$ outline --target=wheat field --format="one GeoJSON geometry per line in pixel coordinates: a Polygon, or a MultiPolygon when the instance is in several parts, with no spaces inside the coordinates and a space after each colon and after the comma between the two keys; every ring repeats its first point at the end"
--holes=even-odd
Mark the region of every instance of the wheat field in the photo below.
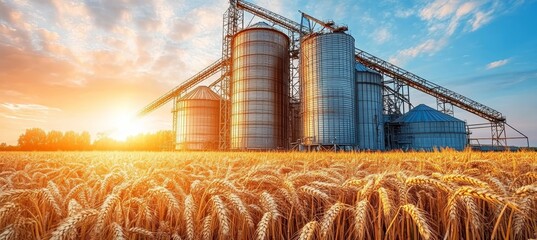
{"type": "Polygon", "coordinates": [[[214,153],[199,152],[181,153],[140,153],[100,152],[63,153],[34,153],[26,152],[0,153],[0,239],[302,239],[537,239],[537,152],[496,153],[445,151],[426,153],[411,152],[367,153],[246,153],[242,152],[214,153]]]}

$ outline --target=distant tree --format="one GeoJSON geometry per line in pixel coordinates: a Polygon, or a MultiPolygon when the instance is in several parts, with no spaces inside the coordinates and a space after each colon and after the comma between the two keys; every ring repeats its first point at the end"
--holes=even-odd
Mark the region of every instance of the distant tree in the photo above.
{"type": "Polygon", "coordinates": [[[25,133],[20,136],[18,140],[18,144],[22,151],[23,150],[44,150],[44,148],[46,144],[46,135],[45,131],[39,128],[34,128],[30,129],[26,129],[25,133]]]}
{"type": "Polygon", "coordinates": [[[9,145],[6,143],[1,143],[0,146],[0,151],[15,151],[20,149],[16,146],[13,146],[9,145]]]}
{"type": "Polygon", "coordinates": [[[77,133],[73,131],[69,131],[65,132],[61,142],[62,150],[66,150],[69,151],[75,150],[77,142],[77,133]]]}
{"type": "Polygon", "coordinates": [[[62,144],[63,134],[61,131],[52,130],[47,133],[46,140],[46,150],[53,150],[51,151],[63,150],[62,144]]]}
{"type": "Polygon", "coordinates": [[[175,145],[174,133],[172,131],[166,130],[168,131],[161,131],[157,132],[157,140],[159,143],[160,150],[173,150],[175,145]]]}
{"type": "Polygon", "coordinates": [[[126,150],[124,146],[122,143],[110,138],[106,136],[99,136],[97,140],[93,142],[92,149],[95,150],[102,151],[121,150],[126,150]]]}
{"type": "Polygon", "coordinates": [[[77,146],[77,150],[89,150],[91,147],[91,135],[86,131],[83,132],[77,136],[77,140],[76,142],[77,146]]]}

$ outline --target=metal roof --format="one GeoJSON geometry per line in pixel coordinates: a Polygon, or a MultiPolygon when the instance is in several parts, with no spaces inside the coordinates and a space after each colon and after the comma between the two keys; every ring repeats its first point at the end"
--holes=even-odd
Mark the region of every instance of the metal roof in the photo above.
{"type": "Polygon", "coordinates": [[[274,29],[276,29],[265,22],[261,21],[261,22],[256,23],[247,27],[247,29],[254,28],[261,28],[274,29]]]}
{"type": "Polygon", "coordinates": [[[355,66],[355,70],[361,72],[369,72],[379,74],[379,73],[369,68],[368,68],[360,63],[357,62],[355,66]]]}
{"type": "Polygon", "coordinates": [[[396,122],[404,123],[423,122],[461,122],[463,121],[456,118],[436,110],[430,107],[423,104],[420,104],[405,114],[393,121],[396,122]]]}
{"type": "Polygon", "coordinates": [[[198,86],[198,87],[194,89],[182,97],[181,98],[180,100],[190,100],[194,99],[199,100],[220,100],[220,96],[210,89],[209,87],[205,86],[198,86]]]}

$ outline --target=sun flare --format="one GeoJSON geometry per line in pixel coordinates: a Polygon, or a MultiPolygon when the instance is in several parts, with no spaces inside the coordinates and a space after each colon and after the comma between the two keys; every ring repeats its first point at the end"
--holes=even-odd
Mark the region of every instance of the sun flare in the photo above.
{"type": "Polygon", "coordinates": [[[125,141],[128,137],[136,135],[144,132],[144,125],[141,118],[139,119],[130,114],[119,114],[113,118],[114,127],[109,136],[113,139],[120,141],[125,141]]]}

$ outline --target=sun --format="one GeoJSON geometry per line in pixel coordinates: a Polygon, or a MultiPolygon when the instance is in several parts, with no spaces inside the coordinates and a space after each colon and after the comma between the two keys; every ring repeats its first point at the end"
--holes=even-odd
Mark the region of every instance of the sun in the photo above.
{"type": "Polygon", "coordinates": [[[141,118],[137,118],[131,114],[121,113],[123,114],[118,114],[113,118],[112,122],[114,123],[114,127],[108,136],[114,139],[120,141],[125,141],[128,137],[136,135],[144,132],[144,125],[141,118]]]}

